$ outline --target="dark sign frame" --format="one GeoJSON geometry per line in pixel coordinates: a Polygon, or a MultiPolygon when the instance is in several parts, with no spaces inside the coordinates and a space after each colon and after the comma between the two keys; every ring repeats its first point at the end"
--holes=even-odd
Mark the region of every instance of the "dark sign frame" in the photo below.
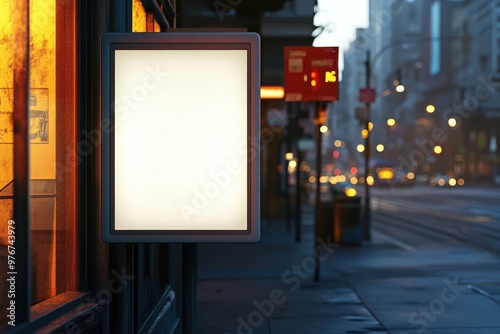
{"type": "Polygon", "coordinates": [[[172,33],[108,33],[103,35],[102,42],[102,117],[101,121],[102,147],[102,239],[106,242],[150,242],[155,243],[172,242],[257,242],[260,237],[260,151],[251,145],[260,138],[260,36],[254,33],[191,33],[176,32],[172,33]],[[114,163],[115,144],[114,109],[114,100],[115,84],[114,80],[115,66],[115,50],[247,50],[247,131],[246,135],[247,141],[247,225],[245,230],[237,229],[212,230],[188,229],[183,230],[175,229],[140,229],[141,222],[137,222],[138,228],[125,230],[115,228],[115,168],[121,168],[114,163]]]}

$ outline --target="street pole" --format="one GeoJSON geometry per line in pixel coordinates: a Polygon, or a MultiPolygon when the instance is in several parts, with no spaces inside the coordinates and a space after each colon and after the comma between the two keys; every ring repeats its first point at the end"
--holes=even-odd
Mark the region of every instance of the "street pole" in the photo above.
{"type": "Polygon", "coordinates": [[[296,207],[295,214],[296,212],[295,223],[295,241],[300,243],[301,239],[301,189],[300,178],[301,174],[300,170],[301,160],[301,154],[299,146],[300,135],[299,134],[299,118],[300,108],[296,108],[295,118],[294,123],[294,136],[297,155],[296,184],[296,207]]]}
{"type": "MultiPolygon", "coordinates": [[[[370,132],[369,127],[371,110],[370,112],[370,103],[366,102],[367,115],[366,120],[365,129],[367,130],[367,134],[365,140],[365,194],[364,213],[363,240],[371,240],[370,227],[370,221],[371,217],[370,208],[370,185],[368,184],[369,168],[369,163],[371,151],[370,140],[370,132]]],[[[370,89],[371,73],[370,54],[370,50],[367,50],[367,56],[365,64],[366,68],[366,88],[370,89]]]]}
{"type": "MultiPolygon", "coordinates": [[[[286,230],[291,232],[291,205],[290,192],[289,177],[288,166],[289,160],[285,159],[286,166],[284,166],[285,184],[285,210],[286,230]]],[[[291,118],[291,113],[292,103],[287,103],[286,110],[287,121],[286,136],[286,153],[291,152],[291,139],[292,125],[289,121],[291,118]]]]}
{"type": "Polygon", "coordinates": [[[319,283],[320,277],[320,265],[316,250],[317,250],[319,246],[320,228],[321,230],[320,222],[321,202],[320,181],[322,166],[322,158],[321,154],[322,150],[322,138],[320,129],[321,127],[321,117],[320,113],[321,105],[320,103],[316,103],[316,111],[315,109],[316,117],[315,121],[316,149],[316,168],[317,172],[316,179],[316,188],[315,227],[314,256],[315,271],[314,276],[314,281],[319,283]]]}

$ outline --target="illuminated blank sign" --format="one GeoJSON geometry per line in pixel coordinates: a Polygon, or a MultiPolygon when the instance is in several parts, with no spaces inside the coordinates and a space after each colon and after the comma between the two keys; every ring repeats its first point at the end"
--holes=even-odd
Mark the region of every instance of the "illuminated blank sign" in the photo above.
{"type": "Polygon", "coordinates": [[[102,133],[103,240],[107,242],[250,242],[259,240],[259,151],[255,144],[259,139],[260,39],[255,33],[111,33],[103,35],[103,52],[102,133]]]}

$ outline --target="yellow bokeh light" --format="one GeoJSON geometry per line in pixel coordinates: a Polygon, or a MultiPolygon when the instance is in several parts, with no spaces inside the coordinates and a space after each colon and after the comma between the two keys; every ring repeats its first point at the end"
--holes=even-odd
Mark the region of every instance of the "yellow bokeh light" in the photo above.
{"type": "Polygon", "coordinates": [[[407,177],[409,180],[413,180],[415,178],[415,174],[413,172],[409,172],[407,173],[407,177]]]}
{"type": "Polygon", "coordinates": [[[329,181],[331,184],[335,184],[337,183],[336,178],[335,176],[331,176],[329,179],[329,181]]]}
{"type": "Polygon", "coordinates": [[[379,144],[376,146],[376,150],[379,152],[383,152],[384,150],[384,146],[383,144],[379,144]]]}
{"type": "Polygon", "coordinates": [[[450,178],[449,182],[448,180],[449,185],[453,187],[454,186],[458,183],[457,182],[455,178],[450,178]]]}
{"type": "Polygon", "coordinates": [[[289,163],[289,167],[293,169],[297,167],[297,162],[294,160],[290,160],[289,163]]]}
{"type": "Polygon", "coordinates": [[[369,134],[369,131],[367,129],[363,129],[361,133],[362,138],[364,139],[368,138],[369,134]]]}
{"type": "Polygon", "coordinates": [[[369,186],[373,186],[374,182],[374,180],[373,176],[369,175],[366,179],[366,181],[369,186]]]}
{"type": "Polygon", "coordinates": [[[371,131],[373,130],[373,124],[374,123],[370,122],[368,124],[368,130],[371,131]]]}
{"type": "Polygon", "coordinates": [[[347,188],[344,193],[345,193],[345,195],[349,197],[353,197],[356,196],[357,193],[355,189],[353,188],[347,188]]]}
{"type": "Polygon", "coordinates": [[[441,154],[442,152],[442,147],[438,145],[437,144],[434,148],[434,153],[437,154],[441,154]]]}
{"type": "Polygon", "coordinates": [[[361,153],[364,152],[365,148],[363,144],[358,144],[357,147],[357,151],[361,153]]]}
{"type": "Polygon", "coordinates": [[[394,172],[392,168],[382,168],[378,170],[377,169],[377,174],[380,180],[392,180],[394,177],[394,172]]]}
{"type": "Polygon", "coordinates": [[[340,176],[337,176],[337,181],[340,182],[345,182],[346,180],[346,176],[342,175],[338,175],[340,176]]]}
{"type": "Polygon", "coordinates": [[[356,185],[358,183],[358,179],[355,177],[351,177],[350,182],[352,183],[350,184],[356,185]]]}
{"type": "Polygon", "coordinates": [[[325,125],[324,125],[320,127],[320,131],[321,133],[325,133],[328,132],[328,127],[325,125]]]}
{"type": "Polygon", "coordinates": [[[325,183],[329,182],[329,177],[327,176],[321,176],[320,179],[320,183],[325,183]]]}
{"type": "Polygon", "coordinates": [[[316,80],[311,80],[311,86],[315,87],[317,84],[316,80]]]}
{"type": "Polygon", "coordinates": [[[428,105],[426,108],[426,112],[429,113],[433,113],[435,111],[435,107],[432,105],[428,105]]]}
{"type": "Polygon", "coordinates": [[[285,159],[288,161],[292,160],[294,157],[293,153],[289,152],[285,153],[285,159]]]}
{"type": "Polygon", "coordinates": [[[395,119],[391,118],[390,117],[387,121],[387,125],[392,127],[392,125],[393,127],[396,123],[395,119]]]}
{"type": "Polygon", "coordinates": [[[457,124],[457,122],[455,118],[450,118],[448,121],[449,126],[451,127],[455,127],[457,124]]]}
{"type": "Polygon", "coordinates": [[[396,91],[399,93],[401,93],[405,91],[405,86],[401,84],[400,84],[396,87],[396,91]]]}
{"type": "Polygon", "coordinates": [[[316,177],[314,176],[310,176],[309,179],[310,184],[311,183],[315,183],[316,181],[316,177]]]}
{"type": "Polygon", "coordinates": [[[334,146],[337,147],[341,147],[342,143],[342,141],[337,139],[337,140],[334,141],[334,146]]]}

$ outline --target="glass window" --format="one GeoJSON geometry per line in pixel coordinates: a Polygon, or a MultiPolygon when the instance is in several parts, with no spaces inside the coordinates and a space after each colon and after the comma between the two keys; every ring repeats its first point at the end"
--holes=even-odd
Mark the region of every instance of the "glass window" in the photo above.
{"type": "Polygon", "coordinates": [[[145,10],[141,0],[132,0],[132,32],[160,32],[161,28],[160,27],[154,18],[153,10],[145,10]]]}
{"type": "MultiPolygon", "coordinates": [[[[77,290],[76,259],[76,171],[83,152],[78,152],[76,142],[77,133],[76,124],[77,107],[76,80],[76,1],[30,0],[29,72],[30,76],[28,135],[29,134],[30,193],[31,269],[31,301],[33,305],[70,290],[77,290]]],[[[13,9],[11,0],[0,0],[0,8],[12,8],[0,12],[0,54],[2,71],[0,71],[0,227],[0,246],[3,258],[6,242],[6,222],[13,217],[13,197],[12,184],[15,176],[13,172],[13,105],[14,87],[13,83],[12,22],[13,9]]],[[[6,298],[1,298],[0,303],[0,322],[5,319],[4,314],[6,298]]],[[[0,274],[0,279],[5,282],[5,269],[0,274]]],[[[28,245],[16,245],[16,249],[22,247],[28,245]]],[[[2,257],[2,263],[6,263],[2,257]]]]}

